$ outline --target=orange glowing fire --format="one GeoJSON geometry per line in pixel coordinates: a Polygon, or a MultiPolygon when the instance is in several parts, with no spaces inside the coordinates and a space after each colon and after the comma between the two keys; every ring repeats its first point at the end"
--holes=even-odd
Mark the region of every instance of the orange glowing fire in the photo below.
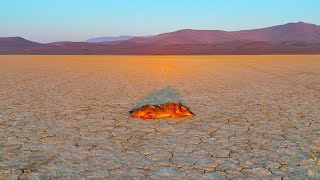
{"type": "Polygon", "coordinates": [[[167,102],[169,103],[158,105],[146,105],[141,107],[137,109],[133,109],[130,113],[131,117],[146,119],[166,118],[173,117],[171,118],[183,117],[194,116],[195,114],[189,110],[189,108],[185,106],[180,102],[179,103],[175,102],[167,102]]]}

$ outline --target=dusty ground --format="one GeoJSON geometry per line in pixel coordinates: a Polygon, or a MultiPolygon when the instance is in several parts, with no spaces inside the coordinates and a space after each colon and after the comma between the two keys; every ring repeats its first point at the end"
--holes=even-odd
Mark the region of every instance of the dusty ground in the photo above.
{"type": "Polygon", "coordinates": [[[61,178],[86,178],[93,177],[112,179],[117,178],[158,179],[162,178],[201,179],[265,178],[280,179],[320,179],[320,56],[91,56],[0,56],[0,179],[4,178],[41,179],[50,177],[61,178]],[[149,121],[128,118],[128,111],[135,107],[148,103],[158,103],[172,100],[180,100],[189,106],[197,117],[186,119],[164,119],[149,121]]]}

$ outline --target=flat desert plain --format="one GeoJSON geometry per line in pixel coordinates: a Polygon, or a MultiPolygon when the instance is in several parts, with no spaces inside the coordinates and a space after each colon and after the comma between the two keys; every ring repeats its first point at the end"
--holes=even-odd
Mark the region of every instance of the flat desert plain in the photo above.
{"type": "Polygon", "coordinates": [[[24,56],[0,56],[0,178],[45,179],[50,177],[61,179],[66,178],[149,179],[229,179],[245,178],[264,179],[320,179],[320,55],[244,56],[29,56],[24,56]],[[181,101],[191,109],[197,116],[190,118],[146,120],[130,118],[128,112],[135,107],[147,104],[163,103],[169,101],[181,101]]]}

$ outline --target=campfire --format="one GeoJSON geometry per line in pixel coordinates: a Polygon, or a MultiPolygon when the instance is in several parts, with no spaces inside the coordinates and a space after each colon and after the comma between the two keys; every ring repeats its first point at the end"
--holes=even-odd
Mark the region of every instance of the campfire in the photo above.
{"type": "Polygon", "coordinates": [[[185,106],[180,102],[168,102],[168,103],[157,105],[145,105],[141,107],[137,108],[134,109],[129,112],[131,116],[131,117],[138,118],[147,119],[166,118],[174,118],[183,117],[194,116],[195,114],[189,110],[189,108],[185,106]]]}

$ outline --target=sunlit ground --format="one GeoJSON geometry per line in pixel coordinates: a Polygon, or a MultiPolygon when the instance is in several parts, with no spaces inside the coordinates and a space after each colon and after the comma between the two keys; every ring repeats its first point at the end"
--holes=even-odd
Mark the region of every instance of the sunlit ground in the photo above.
{"type": "Polygon", "coordinates": [[[319,179],[320,161],[320,55],[308,56],[0,56],[0,177],[41,178],[48,177],[59,178],[78,177],[137,178],[171,178],[194,179],[237,178],[278,179],[285,177],[303,179],[319,179]],[[170,101],[181,101],[195,113],[196,117],[177,119],[162,119],[151,121],[129,118],[128,110],[144,104],[164,103],[170,101]]]}

